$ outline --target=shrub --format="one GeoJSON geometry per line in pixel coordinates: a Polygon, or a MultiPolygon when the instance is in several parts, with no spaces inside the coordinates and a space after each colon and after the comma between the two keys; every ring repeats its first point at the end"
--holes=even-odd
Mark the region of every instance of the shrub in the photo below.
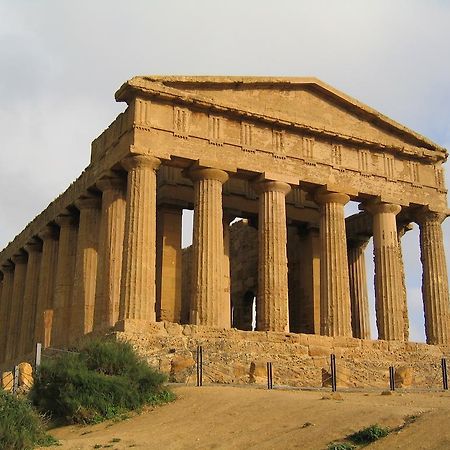
{"type": "Polygon", "coordinates": [[[47,360],[42,364],[40,374],[31,391],[31,398],[39,410],[50,414],[54,420],[69,423],[93,423],[119,416],[127,411],[139,409],[146,404],[158,404],[173,400],[173,394],[163,386],[165,377],[147,365],[134,351],[130,344],[102,339],[98,339],[87,342],[78,349],[79,353],[67,353],[55,359],[47,360]]]}
{"type": "Polygon", "coordinates": [[[348,435],[348,439],[357,444],[368,444],[388,435],[389,433],[389,428],[384,428],[378,425],[379,424],[374,424],[355,433],[349,436],[348,435]]]}
{"type": "Polygon", "coordinates": [[[57,442],[54,438],[46,434],[43,421],[36,411],[32,407],[29,401],[24,398],[17,397],[5,392],[0,389],[0,448],[3,450],[24,450],[31,449],[38,445],[45,446],[56,444],[57,442]]]}
{"type": "Polygon", "coordinates": [[[328,445],[327,450],[354,450],[355,448],[355,446],[351,444],[345,443],[332,443],[328,445]]]}

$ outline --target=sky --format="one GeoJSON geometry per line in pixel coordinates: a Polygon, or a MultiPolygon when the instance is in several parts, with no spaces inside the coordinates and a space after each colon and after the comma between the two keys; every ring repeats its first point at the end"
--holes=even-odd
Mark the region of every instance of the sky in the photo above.
{"type": "MultiPolygon", "coordinates": [[[[155,74],[304,76],[315,76],[429,138],[446,148],[450,146],[450,1],[382,0],[277,0],[170,0],[79,0],[75,2],[56,0],[0,0],[0,210],[0,248],[2,248],[75,179],[89,163],[90,143],[125,107],[114,102],[114,93],[124,81],[136,75],[155,74]]],[[[421,274],[417,225],[403,240],[412,341],[424,341],[423,312],[420,288],[421,274]]],[[[376,337],[373,300],[373,266],[370,246],[367,250],[367,265],[371,307],[372,337],[376,337]]],[[[447,255],[450,250],[450,218],[443,226],[447,255]]],[[[449,186],[450,177],[448,166],[445,180],[449,186]]],[[[186,226],[185,245],[189,240],[189,232],[186,226]]]]}

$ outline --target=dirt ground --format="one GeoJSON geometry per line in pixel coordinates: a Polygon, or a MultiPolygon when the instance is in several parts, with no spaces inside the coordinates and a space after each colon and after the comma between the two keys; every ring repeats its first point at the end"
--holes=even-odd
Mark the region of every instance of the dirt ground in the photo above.
{"type": "Polygon", "coordinates": [[[408,417],[415,417],[412,422],[365,449],[450,449],[450,393],[396,393],[384,396],[379,393],[338,393],[335,397],[324,391],[268,390],[251,387],[205,386],[200,388],[177,385],[172,387],[178,398],[174,403],[151,409],[120,422],[108,422],[92,426],[69,426],[52,430],[52,434],[60,440],[63,449],[91,449],[98,448],[121,449],[305,449],[326,449],[329,442],[342,440],[348,434],[375,423],[392,428],[403,426],[408,417]]]}

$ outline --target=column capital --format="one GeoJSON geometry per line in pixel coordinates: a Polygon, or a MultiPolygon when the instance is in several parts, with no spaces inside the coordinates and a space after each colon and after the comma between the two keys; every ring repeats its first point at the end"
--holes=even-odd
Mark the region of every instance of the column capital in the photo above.
{"type": "Polygon", "coordinates": [[[40,252],[42,249],[42,243],[37,241],[31,241],[24,245],[24,247],[25,251],[29,254],[31,253],[40,252]]]}
{"type": "Polygon", "coordinates": [[[71,226],[76,224],[76,220],[74,216],[67,211],[66,213],[63,213],[57,216],[54,220],[57,225],[61,228],[63,228],[71,226]]]}
{"type": "Polygon", "coordinates": [[[48,239],[56,239],[57,235],[56,231],[54,227],[50,225],[47,225],[37,234],[39,238],[43,240],[44,241],[48,239]]]}
{"type": "Polygon", "coordinates": [[[100,209],[101,205],[101,198],[96,196],[86,196],[78,199],[74,202],[76,207],[81,211],[81,210],[90,209],[100,209]]]}
{"type": "Polygon", "coordinates": [[[259,180],[254,183],[254,188],[257,194],[260,194],[264,192],[278,192],[282,193],[286,196],[291,190],[291,186],[287,183],[281,181],[269,180],[259,180]]]}
{"type": "Polygon", "coordinates": [[[4,273],[2,274],[9,273],[13,273],[14,271],[14,265],[8,261],[0,265],[0,270],[4,273]]]}
{"type": "Polygon", "coordinates": [[[14,254],[11,259],[14,264],[17,265],[22,264],[26,264],[28,259],[27,254],[23,253],[17,253],[19,254],[14,254]]]}
{"type": "Polygon", "coordinates": [[[362,207],[372,215],[383,213],[390,213],[396,215],[402,210],[401,206],[397,204],[390,203],[384,202],[377,200],[372,200],[363,204],[362,207]]]}
{"type": "Polygon", "coordinates": [[[425,207],[420,209],[414,213],[414,217],[417,224],[422,225],[425,223],[436,223],[440,225],[447,217],[447,212],[442,212],[432,211],[425,207]]]}
{"type": "Polygon", "coordinates": [[[140,154],[136,154],[125,157],[121,162],[122,167],[127,171],[138,168],[144,168],[142,167],[150,168],[154,170],[158,168],[161,163],[160,159],[150,155],[140,154]]]}
{"type": "Polygon", "coordinates": [[[320,205],[328,203],[334,203],[344,205],[349,202],[350,198],[347,194],[343,193],[330,191],[323,187],[320,187],[316,192],[314,197],[316,202],[320,205]]]}
{"type": "Polygon", "coordinates": [[[194,168],[189,170],[188,169],[188,174],[189,178],[193,181],[202,180],[215,180],[220,182],[223,184],[229,179],[228,173],[220,169],[210,168],[194,168]]]}
{"type": "Polygon", "coordinates": [[[103,192],[105,191],[122,189],[124,190],[126,186],[126,180],[117,174],[112,173],[103,177],[96,182],[96,187],[103,192]]]}

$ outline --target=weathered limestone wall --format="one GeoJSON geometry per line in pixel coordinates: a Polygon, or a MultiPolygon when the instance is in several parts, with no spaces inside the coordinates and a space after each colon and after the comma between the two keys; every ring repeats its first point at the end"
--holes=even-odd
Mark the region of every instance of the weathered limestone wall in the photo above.
{"type": "Polygon", "coordinates": [[[363,340],[343,337],[335,338],[323,336],[276,332],[255,332],[221,329],[192,325],[180,325],[167,322],[160,322],[153,325],[143,332],[135,333],[113,333],[117,338],[130,341],[141,354],[152,364],[168,375],[172,381],[195,383],[196,379],[195,362],[197,345],[203,345],[203,373],[205,382],[224,383],[264,383],[266,379],[266,361],[273,362],[275,384],[293,386],[318,387],[322,386],[322,369],[329,372],[329,361],[331,352],[336,355],[339,387],[389,388],[389,365],[397,367],[411,367],[414,375],[413,387],[432,388],[441,388],[440,362],[442,357],[450,355],[450,348],[413,343],[363,340]]]}

